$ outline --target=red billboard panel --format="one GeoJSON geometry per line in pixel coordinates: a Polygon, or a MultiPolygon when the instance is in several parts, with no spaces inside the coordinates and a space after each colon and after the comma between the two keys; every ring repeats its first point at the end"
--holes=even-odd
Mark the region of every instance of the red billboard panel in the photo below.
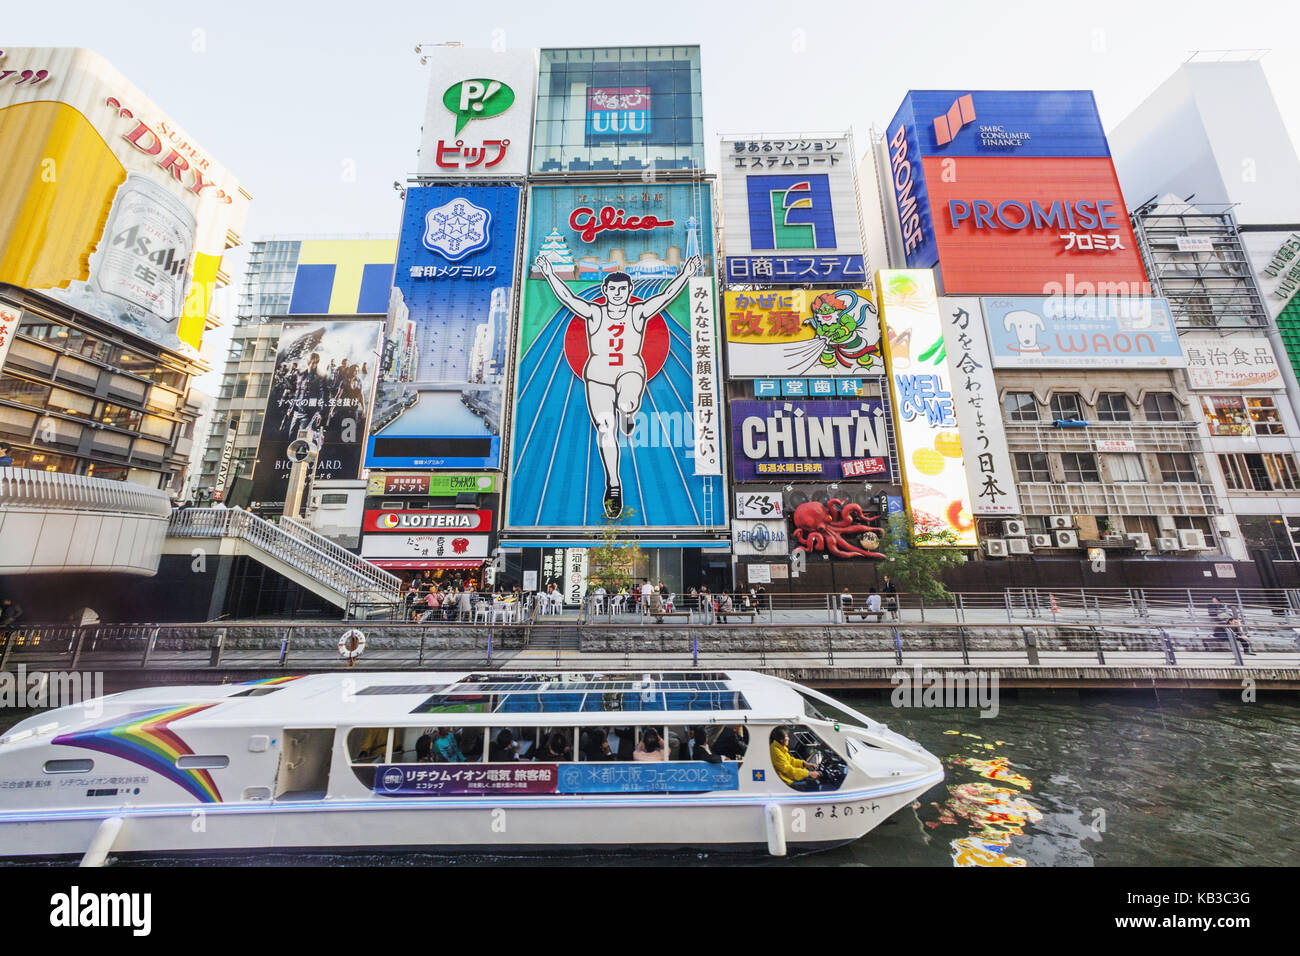
{"type": "Polygon", "coordinates": [[[1074,289],[1076,294],[1095,292],[1151,294],[1111,158],[1103,157],[1077,158],[955,158],[925,157],[923,161],[944,292],[948,294],[997,295],[1021,294],[1048,295],[1074,289]]]}
{"type": "Polygon", "coordinates": [[[415,531],[471,531],[490,532],[492,528],[492,512],[488,510],[428,510],[400,511],[366,510],[364,517],[364,531],[371,533],[383,532],[408,533],[415,531]]]}

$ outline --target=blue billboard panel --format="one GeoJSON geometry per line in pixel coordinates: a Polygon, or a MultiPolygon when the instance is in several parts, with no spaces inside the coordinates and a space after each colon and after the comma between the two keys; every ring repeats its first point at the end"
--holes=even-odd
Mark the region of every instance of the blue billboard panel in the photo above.
{"type": "Polygon", "coordinates": [[[889,172],[895,207],[908,267],[918,269],[932,268],[938,264],[938,252],[917,127],[910,95],[903,103],[887,128],[887,147],[889,155],[889,172]]]}
{"type": "MultiPolygon", "coordinates": [[[[909,111],[919,155],[963,157],[1110,157],[1109,149],[1092,91],[988,91],[948,90],[940,91],[909,91],[899,112],[909,111]]],[[[892,122],[888,131],[891,139],[896,127],[892,122]]]]}
{"type": "Polygon", "coordinates": [[[888,438],[890,427],[883,401],[877,397],[852,400],[770,401],[739,400],[730,403],[733,438],[733,469],[736,482],[797,479],[834,481],[857,478],[884,483],[892,481],[895,470],[891,463],[888,438]]]}
{"type": "Polygon", "coordinates": [[[501,418],[520,199],[519,186],[439,186],[409,186],[407,190],[380,381],[366,457],[366,467],[455,469],[500,467],[501,456],[501,418]]]}
{"type": "Polygon", "coordinates": [[[1167,368],[1187,366],[1167,301],[1163,298],[1087,296],[1069,297],[989,297],[981,299],[994,368],[1167,368]]]}
{"type": "MultiPolygon", "coordinates": [[[[535,186],[531,188],[514,403],[507,526],[514,528],[592,528],[616,517],[624,527],[720,527],[723,523],[720,476],[695,475],[693,431],[696,414],[692,375],[702,360],[716,364],[716,354],[700,356],[691,346],[689,280],[713,273],[711,199],[708,186],[637,184],[535,186]]],[[[701,420],[716,420],[717,408],[700,409],[701,420]]]]}

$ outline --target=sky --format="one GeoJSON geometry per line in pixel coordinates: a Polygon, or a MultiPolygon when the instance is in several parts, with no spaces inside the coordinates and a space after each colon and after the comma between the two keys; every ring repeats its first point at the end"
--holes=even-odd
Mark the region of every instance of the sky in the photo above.
{"type": "MultiPolygon", "coordinates": [[[[1300,4],[1251,0],[1093,0],[1071,3],[905,0],[831,3],[820,0],[664,0],[651,4],[502,2],[231,0],[202,6],[105,0],[53,0],[40,4],[7,4],[0,25],[0,46],[85,46],[101,53],[235,175],[253,197],[243,236],[247,242],[287,235],[396,235],[401,209],[394,183],[413,173],[429,75],[415,51],[416,44],[461,41],[467,46],[541,47],[697,44],[701,46],[708,170],[715,173],[719,134],[852,130],[861,153],[872,129],[885,126],[908,89],[1092,89],[1106,130],[1112,129],[1195,50],[1270,50],[1261,60],[1294,143],[1300,128],[1300,4]]],[[[211,333],[218,367],[197,385],[214,392],[229,328],[211,333]]],[[[238,291],[247,245],[227,258],[231,294],[238,291]]],[[[222,302],[227,322],[234,316],[234,294],[222,302]]]]}

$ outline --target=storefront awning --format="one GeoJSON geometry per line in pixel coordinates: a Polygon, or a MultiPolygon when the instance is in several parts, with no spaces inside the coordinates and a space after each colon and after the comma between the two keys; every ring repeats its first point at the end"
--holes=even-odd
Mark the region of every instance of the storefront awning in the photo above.
{"type": "Polygon", "coordinates": [[[436,560],[386,559],[369,559],[370,563],[385,569],[457,569],[480,568],[484,565],[485,560],[436,560]]]}

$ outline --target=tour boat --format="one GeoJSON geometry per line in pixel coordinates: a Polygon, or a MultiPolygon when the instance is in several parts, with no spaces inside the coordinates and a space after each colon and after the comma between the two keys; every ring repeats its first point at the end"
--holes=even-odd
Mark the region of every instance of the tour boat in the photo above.
{"type": "Polygon", "coordinates": [[[854,842],[943,779],[941,762],[917,744],[818,691],[760,673],[366,673],[354,671],[228,684],[143,689],[115,694],[31,716],[0,737],[0,857],[79,855],[84,863],[101,864],[109,855],[404,850],[504,853],[611,849],[812,850],[854,842]],[[794,768],[770,739],[786,736],[794,768]],[[791,779],[779,776],[773,754],[791,779]]]}

